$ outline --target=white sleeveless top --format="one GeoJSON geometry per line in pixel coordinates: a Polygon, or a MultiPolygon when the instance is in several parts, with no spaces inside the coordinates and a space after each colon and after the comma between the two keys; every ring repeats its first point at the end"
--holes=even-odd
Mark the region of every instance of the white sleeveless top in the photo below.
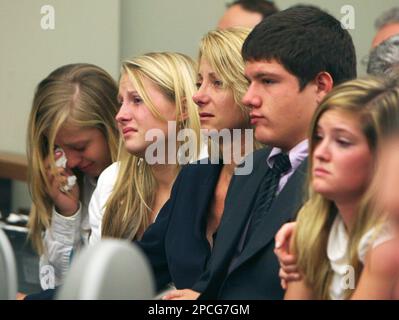
{"type": "MultiPolygon", "coordinates": [[[[339,214],[338,214],[334,221],[333,225],[330,231],[327,247],[327,254],[331,267],[334,272],[330,288],[330,298],[333,300],[343,300],[345,297],[345,276],[348,277],[349,266],[350,264],[347,250],[348,246],[348,237],[343,220],[339,214]]],[[[359,260],[364,264],[366,256],[369,250],[393,238],[392,234],[387,223],[373,228],[364,234],[359,243],[358,250],[358,254],[359,260]]]]}

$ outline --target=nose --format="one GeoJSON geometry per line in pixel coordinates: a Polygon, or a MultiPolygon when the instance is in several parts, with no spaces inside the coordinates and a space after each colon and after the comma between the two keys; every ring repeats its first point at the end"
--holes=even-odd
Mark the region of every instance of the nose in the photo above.
{"type": "Polygon", "coordinates": [[[78,166],[82,161],[83,157],[81,153],[77,151],[71,150],[65,150],[65,155],[67,159],[67,164],[66,164],[69,169],[72,169],[78,166]]]}
{"type": "Polygon", "coordinates": [[[118,123],[122,124],[131,120],[131,114],[130,114],[128,106],[126,106],[126,103],[123,103],[120,108],[115,118],[118,123]]]}
{"type": "Polygon", "coordinates": [[[320,161],[325,162],[330,160],[331,159],[330,144],[327,138],[323,138],[316,146],[314,152],[314,158],[320,161]]]}
{"type": "Polygon", "coordinates": [[[200,107],[204,107],[205,105],[209,103],[210,99],[209,95],[206,92],[205,86],[203,85],[201,85],[198,89],[198,91],[192,96],[194,103],[195,103],[200,107]]]}
{"type": "Polygon", "coordinates": [[[247,91],[242,99],[242,103],[249,108],[260,108],[262,104],[262,101],[259,95],[257,94],[255,86],[252,84],[248,87],[247,91]]]}

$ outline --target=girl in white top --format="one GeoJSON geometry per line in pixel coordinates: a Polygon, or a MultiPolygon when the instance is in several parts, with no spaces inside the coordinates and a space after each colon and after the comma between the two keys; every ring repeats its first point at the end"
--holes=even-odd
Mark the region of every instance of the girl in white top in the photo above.
{"type": "MultiPolygon", "coordinates": [[[[326,299],[371,298],[372,294],[363,289],[359,280],[370,265],[370,257],[383,247],[395,241],[389,226],[385,221],[382,215],[376,214],[373,196],[370,186],[376,164],[378,148],[383,134],[382,130],[391,119],[399,116],[398,90],[392,83],[374,79],[350,81],[337,87],[324,99],[314,115],[310,133],[309,199],[299,213],[290,249],[296,258],[296,265],[284,270],[290,272],[298,268],[300,275],[295,281],[288,281],[285,299],[326,299]]],[[[281,261],[283,256],[281,252],[285,250],[281,243],[281,234],[276,236],[276,251],[281,261]]]]}
{"type": "Polygon", "coordinates": [[[165,53],[149,53],[127,61],[122,64],[118,98],[121,106],[116,118],[123,141],[121,145],[119,160],[104,171],[101,175],[89,206],[90,223],[92,231],[89,243],[94,243],[102,237],[109,237],[129,239],[140,239],[144,231],[155,219],[159,211],[169,197],[173,183],[182,165],[197,159],[201,148],[200,125],[197,107],[191,98],[195,92],[196,69],[193,61],[184,54],[163,52],[165,53]],[[190,150],[188,156],[178,151],[183,145],[190,150]],[[187,135],[181,135],[183,129],[190,129],[187,135]],[[159,142],[158,147],[153,141],[159,142]]]}
{"type": "MultiPolygon", "coordinates": [[[[329,291],[329,295],[332,300],[342,300],[346,298],[346,294],[345,289],[355,289],[355,278],[350,263],[348,252],[348,248],[350,248],[349,238],[346,227],[341,215],[337,215],[330,232],[327,245],[327,255],[333,274],[329,291]]],[[[369,229],[361,238],[357,250],[357,256],[362,265],[365,265],[367,255],[372,250],[393,239],[393,234],[389,224],[385,223],[369,229]]]]}
{"type": "Polygon", "coordinates": [[[29,233],[34,247],[40,255],[40,277],[42,288],[47,289],[60,285],[70,263],[70,259],[74,251],[87,241],[90,231],[88,216],[88,205],[99,174],[117,158],[118,130],[114,119],[119,107],[116,97],[118,90],[116,83],[109,74],[97,66],[86,64],[72,64],[58,68],[40,82],[35,93],[32,109],[29,118],[27,153],[28,158],[29,186],[33,202],[29,222],[29,233]]]}

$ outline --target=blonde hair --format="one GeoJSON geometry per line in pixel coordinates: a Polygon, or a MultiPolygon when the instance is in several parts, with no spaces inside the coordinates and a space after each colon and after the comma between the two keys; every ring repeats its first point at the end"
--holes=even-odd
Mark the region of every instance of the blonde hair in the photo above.
{"type": "MultiPolygon", "coordinates": [[[[117,94],[118,90],[116,83],[108,73],[95,65],[87,64],[69,64],[57,69],[39,83],[34,96],[33,103],[29,118],[27,137],[28,182],[33,204],[31,209],[29,223],[29,233],[33,246],[39,254],[43,253],[42,233],[50,227],[53,203],[47,192],[50,187],[43,161],[49,156],[51,169],[55,171],[54,144],[57,133],[62,126],[71,125],[86,128],[97,128],[102,132],[107,142],[112,160],[116,160],[118,141],[118,130],[114,118],[118,110],[117,94]]],[[[82,183],[81,176],[78,182],[82,183]]],[[[83,196],[81,191],[80,198],[83,196]]]]}
{"type": "MultiPolygon", "coordinates": [[[[164,96],[176,105],[176,121],[179,129],[192,129],[196,135],[197,153],[194,160],[198,157],[200,147],[200,124],[197,106],[192,102],[192,97],[195,91],[195,73],[196,65],[190,58],[182,54],[176,53],[162,52],[164,53],[149,53],[124,62],[121,69],[121,75],[127,74],[130,80],[142,99],[153,115],[159,119],[166,121],[150,98],[143,83],[143,79],[149,79],[157,86],[164,96]],[[188,117],[184,121],[182,117],[183,113],[187,113],[188,117]]],[[[112,193],[105,204],[105,210],[102,227],[102,236],[132,239],[140,238],[142,234],[151,222],[150,219],[155,199],[155,192],[157,184],[150,165],[138,157],[127,153],[122,144],[118,176],[112,193]]],[[[181,145],[186,142],[176,141],[178,150],[181,145]]],[[[180,168],[180,164],[176,164],[177,172],[180,168]]]]}
{"type": "MultiPolygon", "coordinates": [[[[393,82],[386,82],[373,78],[367,78],[350,81],[337,87],[326,96],[314,114],[309,135],[310,144],[308,178],[310,183],[312,164],[312,156],[315,150],[316,143],[317,125],[322,115],[329,110],[335,110],[359,116],[361,126],[371,151],[377,161],[377,148],[380,144],[385,129],[390,121],[398,115],[399,107],[399,90],[393,82]]],[[[326,251],[329,234],[335,217],[339,214],[334,202],[327,199],[313,190],[311,182],[309,185],[309,198],[298,214],[296,231],[293,241],[293,251],[297,256],[299,269],[303,272],[306,283],[313,290],[314,298],[319,299],[330,299],[329,291],[333,274],[329,262],[326,251]]],[[[359,205],[354,226],[349,235],[349,244],[348,253],[350,264],[354,269],[357,282],[363,267],[358,257],[358,248],[361,237],[369,230],[379,224],[381,217],[373,211],[372,192],[366,191],[359,205]]],[[[348,289],[345,294],[347,298],[352,294],[348,289]]]]}
{"type": "MultiPolygon", "coordinates": [[[[237,104],[246,122],[250,125],[249,108],[242,103],[242,99],[247,91],[249,85],[244,72],[245,64],[241,54],[242,45],[252,29],[243,27],[231,27],[223,30],[219,29],[208,32],[202,39],[200,43],[198,60],[199,62],[203,59],[207,60],[211,67],[221,79],[223,83],[223,87],[232,91],[235,103],[237,104]]],[[[262,144],[254,139],[254,150],[262,148],[262,144]]]]}

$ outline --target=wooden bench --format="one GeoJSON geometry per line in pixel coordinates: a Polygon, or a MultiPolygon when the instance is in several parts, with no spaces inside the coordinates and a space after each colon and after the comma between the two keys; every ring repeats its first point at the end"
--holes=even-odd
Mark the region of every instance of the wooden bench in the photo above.
{"type": "Polygon", "coordinates": [[[25,155],[18,154],[0,151],[0,178],[6,179],[17,180],[24,182],[28,181],[27,180],[27,159],[25,155]]]}

